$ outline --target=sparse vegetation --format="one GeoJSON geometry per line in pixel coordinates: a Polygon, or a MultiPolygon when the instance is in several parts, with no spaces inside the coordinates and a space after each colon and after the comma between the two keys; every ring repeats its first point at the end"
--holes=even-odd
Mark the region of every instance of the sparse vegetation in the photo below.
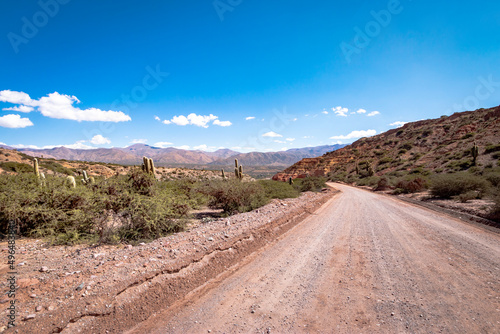
{"type": "Polygon", "coordinates": [[[488,191],[488,184],[485,179],[466,172],[461,173],[436,175],[432,179],[431,195],[440,198],[450,198],[464,194],[471,191],[477,192],[477,197],[480,198],[488,191]]]}

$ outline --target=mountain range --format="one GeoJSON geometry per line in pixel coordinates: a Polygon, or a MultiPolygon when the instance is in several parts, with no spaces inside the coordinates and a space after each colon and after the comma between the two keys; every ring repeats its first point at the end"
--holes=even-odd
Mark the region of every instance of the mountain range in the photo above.
{"type": "MultiPolygon", "coordinates": [[[[263,166],[284,167],[289,166],[298,161],[304,158],[317,156],[340,148],[346,145],[329,145],[314,147],[298,148],[277,152],[258,152],[242,153],[228,149],[220,149],[214,152],[208,152],[196,150],[184,150],[171,147],[167,148],[163,148],[155,147],[144,144],[135,144],[129,147],[119,148],[73,149],[62,147],[57,147],[50,149],[35,149],[23,148],[17,150],[30,156],[48,158],[71,160],[123,164],[121,165],[136,165],[142,163],[142,157],[146,156],[153,159],[156,165],[161,166],[204,165],[223,166],[233,164],[235,157],[242,164],[246,166],[263,166]]],[[[12,147],[4,146],[3,147],[13,149],[12,147]]]]}

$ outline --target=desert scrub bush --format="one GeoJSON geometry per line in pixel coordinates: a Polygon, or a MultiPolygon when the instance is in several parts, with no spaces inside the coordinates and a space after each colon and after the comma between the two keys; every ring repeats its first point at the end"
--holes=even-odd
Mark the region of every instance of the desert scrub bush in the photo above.
{"type": "Polygon", "coordinates": [[[202,187],[200,187],[199,191],[204,194],[210,196],[208,203],[208,207],[215,209],[222,209],[227,214],[246,212],[267,204],[269,199],[265,196],[265,192],[262,186],[256,182],[244,182],[234,179],[228,180],[214,180],[207,183],[202,187]]]}
{"type": "Polygon", "coordinates": [[[33,172],[33,167],[29,165],[24,163],[10,162],[1,162],[0,164],[0,168],[1,168],[6,171],[9,171],[19,173],[26,173],[33,172]]]}
{"type": "Polygon", "coordinates": [[[44,187],[39,186],[38,180],[33,174],[27,173],[15,176],[9,175],[0,175],[0,232],[5,234],[9,219],[16,221],[21,236],[44,237],[54,244],[68,244],[80,242],[92,243],[97,242],[106,243],[111,242],[148,240],[182,230],[184,224],[182,219],[187,216],[193,201],[186,195],[175,191],[160,182],[149,183],[150,180],[141,175],[132,174],[125,176],[115,176],[106,180],[98,179],[95,184],[88,186],[78,184],[76,188],[67,187],[65,178],[48,176],[44,187]],[[109,220],[115,221],[110,227],[109,220]]]}
{"type": "Polygon", "coordinates": [[[478,197],[481,198],[488,190],[488,183],[484,178],[470,174],[471,173],[461,172],[463,173],[443,174],[434,176],[431,180],[431,193],[434,197],[445,198],[450,198],[464,194],[470,191],[475,191],[478,193],[478,197]]]}
{"type": "Polygon", "coordinates": [[[485,148],[485,154],[487,154],[495,152],[500,151],[500,144],[490,144],[492,145],[487,145],[485,148]]]}
{"type": "Polygon", "coordinates": [[[359,186],[367,186],[374,187],[379,181],[379,177],[375,176],[370,176],[372,177],[366,177],[359,179],[360,180],[355,183],[359,186]]]}
{"type": "Polygon", "coordinates": [[[259,180],[257,184],[260,184],[264,191],[267,198],[272,199],[276,198],[278,199],[291,198],[295,198],[299,196],[299,191],[287,182],[276,181],[272,180],[259,180]]]}
{"type": "Polygon", "coordinates": [[[428,186],[428,184],[426,180],[420,177],[415,177],[411,178],[407,178],[399,180],[396,184],[396,192],[399,193],[412,193],[419,192],[425,190],[428,186]]]}
{"type": "Polygon", "coordinates": [[[325,177],[317,176],[310,176],[308,177],[294,180],[294,187],[301,192],[312,191],[319,191],[323,188],[326,187],[326,183],[327,179],[325,177]]]}
{"type": "Polygon", "coordinates": [[[58,173],[68,175],[74,175],[74,172],[70,169],[65,167],[58,163],[54,161],[50,161],[42,160],[40,163],[40,167],[43,167],[49,170],[51,170],[58,173]]]}

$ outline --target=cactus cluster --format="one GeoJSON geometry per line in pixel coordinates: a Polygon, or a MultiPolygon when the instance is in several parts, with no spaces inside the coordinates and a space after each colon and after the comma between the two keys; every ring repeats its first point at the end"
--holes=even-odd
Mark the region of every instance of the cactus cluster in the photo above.
{"type": "Polygon", "coordinates": [[[144,156],[143,159],[142,170],[147,173],[150,174],[155,175],[155,168],[153,160],[154,159],[148,158],[144,156]]]}
{"type": "Polygon", "coordinates": [[[476,146],[476,142],[474,142],[474,144],[472,148],[471,147],[471,152],[473,159],[473,164],[475,167],[476,163],[476,160],[479,154],[479,149],[477,145],[476,146]]]}
{"type": "Polygon", "coordinates": [[[234,170],[236,178],[240,180],[240,182],[243,178],[243,170],[242,166],[238,164],[238,160],[236,158],[235,160],[235,168],[234,170]]]}
{"type": "Polygon", "coordinates": [[[83,179],[81,179],[81,180],[84,185],[88,185],[96,183],[95,182],[94,178],[91,176],[92,177],[88,177],[88,175],[86,171],[85,170],[81,173],[83,174],[83,179]]]}

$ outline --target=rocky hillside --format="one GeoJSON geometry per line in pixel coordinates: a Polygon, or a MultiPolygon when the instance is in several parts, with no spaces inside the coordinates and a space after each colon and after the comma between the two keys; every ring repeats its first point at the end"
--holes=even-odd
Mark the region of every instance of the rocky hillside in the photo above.
{"type": "Polygon", "coordinates": [[[273,179],[286,181],[289,177],[296,178],[302,178],[308,175],[323,176],[333,175],[372,174],[380,176],[390,172],[424,172],[428,170],[439,173],[466,170],[474,166],[471,150],[475,142],[479,148],[476,163],[477,167],[492,167],[499,164],[500,150],[500,107],[457,113],[439,118],[409,123],[400,128],[390,130],[384,133],[368,138],[362,138],[350,145],[336,151],[327,153],[320,157],[303,159],[281,172],[274,175],[273,179]]]}

